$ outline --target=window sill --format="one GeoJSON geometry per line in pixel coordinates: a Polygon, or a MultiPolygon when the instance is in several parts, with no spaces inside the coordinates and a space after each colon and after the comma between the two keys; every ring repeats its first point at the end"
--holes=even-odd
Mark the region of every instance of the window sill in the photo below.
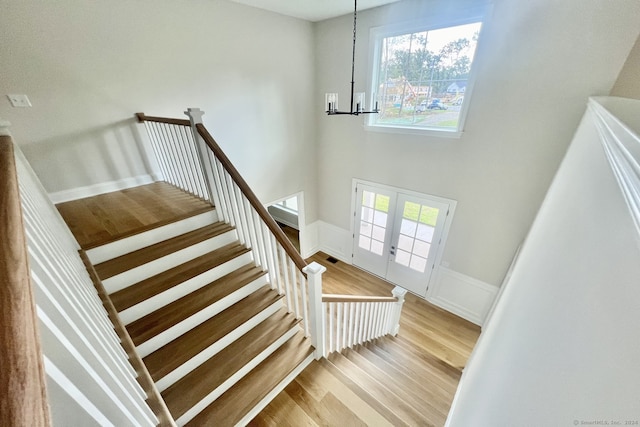
{"type": "Polygon", "coordinates": [[[459,139],[463,135],[463,131],[435,130],[437,129],[423,129],[408,127],[396,126],[398,125],[392,126],[370,125],[365,124],[363,128],[367,131],[396,134],[407,134],[440,138],[459,139]]]}

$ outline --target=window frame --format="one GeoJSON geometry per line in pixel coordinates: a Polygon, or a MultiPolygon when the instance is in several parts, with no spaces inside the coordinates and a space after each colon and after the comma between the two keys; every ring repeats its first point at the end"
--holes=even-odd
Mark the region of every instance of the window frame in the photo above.
{"type": "Polygon", "coordinates": [[[382,42],[384,38],[397,36],[426,31],[431,31],[451,27],[480,22],[481,26],[473,61],[471,65],[463,102],[460,111],[457,129],[426,127],[405,126],[398,124],[375,124],[375,115],[367,115],[364,126],[365,130],[386,133],[397,133],[439,137],[444,138],[460,138],[464,132],[464,127],[476,79],[479,53],[487,23],[488,7],[482,7],[465,10],[453,16],[449,14],[436,14],[426,19],[407,21],[370,28],[369,49],[368,87],[372,101],[370,105],[374,105],[377,88],[377,84],[382,52],[382,42]]]}

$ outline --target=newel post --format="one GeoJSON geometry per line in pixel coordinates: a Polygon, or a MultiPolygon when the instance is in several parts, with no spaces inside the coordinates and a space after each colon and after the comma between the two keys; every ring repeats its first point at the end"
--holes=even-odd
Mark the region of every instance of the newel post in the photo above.
{"type": "Polygon", "coordinates": [[[397,336],[400,326],[400,320],[405,297],[407,290],[403,288],[396,286],[392,291],[393,296],[399,300],[395,304],[394,314],[393,319],[392,317],[393,322],[390,326],[390,331],[393,336],[397,336]]]}
{"type": "Polygon", "coordinates": [[[325,355],[325,326],[326,322],[325,318],[326,314],[323,309],[322,298],[322,275],[327,268],[315,262],[312,263],[303,268],[303,272],[307,274],[308,287],[309,291],[309,301],[310,309],[309,318],[310,331],[312,344],[315,348],[314,358],[318,360],[325,355]]]}
{"type": "Polygon", "coordinates": [[[194,140],[197,147],[197,153],[201,169],[205,177],[205,182],[209,195],[210,200],[218,210],[221,206],[219,200],[215,179],[215,175],[213,171],[213,166],[209,160],[208,152],[208,148],[196,128],[196,124],[202,124],[202,117],[205,112],[197,108],[189,108],[183,113],[189,117],[194,140]]]}

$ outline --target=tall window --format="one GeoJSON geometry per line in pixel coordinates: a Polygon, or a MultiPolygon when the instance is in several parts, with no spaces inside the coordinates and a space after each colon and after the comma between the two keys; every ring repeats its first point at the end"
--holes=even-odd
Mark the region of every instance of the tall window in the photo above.
{"type": "Polygon", "coordinates": [[[372,35],[374,48],[371,93],[375,94],[374,104],[378,102],[379,114],[370,114],[367,125],[376,127],[395,129],[410,129],[422,131],[461,132],[470,93],[472,67],[482,23],[478,20],[450,26],[431,28],[381,28],[373,30],[372,35]]]}

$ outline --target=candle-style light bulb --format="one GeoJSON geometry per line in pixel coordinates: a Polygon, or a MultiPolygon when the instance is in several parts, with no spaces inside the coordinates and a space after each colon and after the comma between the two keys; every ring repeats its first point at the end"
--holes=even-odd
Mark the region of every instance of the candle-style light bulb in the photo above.
{"type": "Polygon", "coordinates": [[[359,92],[354,94],[354,99],[355,109],[354,107],[355,112],[360,113],[364,111],[365,109],[365,93],[363,92],[359,92]]]}

